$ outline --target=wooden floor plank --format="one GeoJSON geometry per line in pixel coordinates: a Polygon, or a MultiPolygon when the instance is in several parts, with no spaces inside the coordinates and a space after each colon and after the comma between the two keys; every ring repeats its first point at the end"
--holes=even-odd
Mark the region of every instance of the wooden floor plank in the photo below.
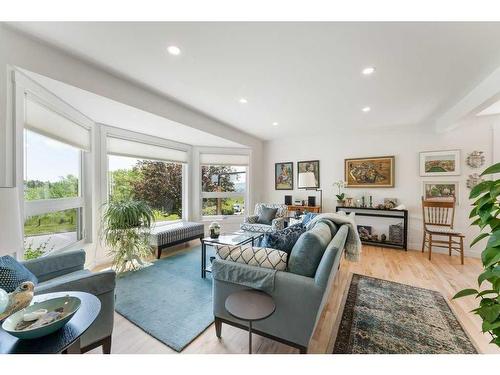
{"type": "MultiPolygon", "coordinates": [[[[500,353],[499,349],[489,343],[489,338],[481,333],[481,319],[468,312],[475,307],[476,301],[471,297],[450,301],[451,297],[460,289],[477,286],[476,280],[481,268],[480,259],[466,258],[465,265],[461,265],[458,255],[450,256],[443,254],[433,254],[432,261],[428,260],[427,255],[417,251],[407,251],[369,246],[364,246],[360,262],[342,261],[342,265],[335,279],[328,289],[328,300],[324,307],[309,346],[309,353],[330,353],[334,342],[333,332],[342,307],[342,301],[352,273],[356,273],[434,290],[441,292],[481,353],[500,353]]],[[[172,354],[176,352],[149,335],[120,315],[115,314],[115,324],[113,336],[112,353],[151,353],[172,354]]],[[[216,339],[214,325],[212,325],[183,350],[182,353],[202,353],[225,354],[234,353],[243,354],[248,352],[248,332],[224,324],[222,330],[222,339],[216,339]]],[[[255,335],[253,341],[253,351],[261,354],[270,353],[298,353],[298,350],[262,337],[255,335]]],[[[187,247],[180,247],[168,253],[185,250],[187,247]]],[[[94,349],[92,353],[99,353],[101,349],[94,349]]],[[[200,245],[193,241],[190,246],[200,245]]]]}

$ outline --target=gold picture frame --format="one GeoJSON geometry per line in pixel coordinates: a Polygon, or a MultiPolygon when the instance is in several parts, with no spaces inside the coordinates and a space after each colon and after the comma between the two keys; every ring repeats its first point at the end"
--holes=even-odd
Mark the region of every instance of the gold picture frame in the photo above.
{"type": "Polygon", "coordinates": [[[393,188],[395,185],[395,156],[381,156],[379,157],[370,157],[345,159],[344,168],[344,180],[345,178],[347,188],[393,188]]]}

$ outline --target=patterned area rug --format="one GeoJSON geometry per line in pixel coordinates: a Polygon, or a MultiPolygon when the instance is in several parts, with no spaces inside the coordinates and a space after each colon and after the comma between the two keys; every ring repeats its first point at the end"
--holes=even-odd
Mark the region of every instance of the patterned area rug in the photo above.
{"type": "Polygon", "coordinates": [[[375,278],[354,274],[351,282],[337,335],[333,353],[380,354],[471,354],[477,351],[441,294],[435,291],[410,286],[375,278]]]}
{"type": "MultiPolygon", "coordinates": [[[[205,280],[200,277],[200,259],[201,247],[194,248],[175,255],[163,258],[155,262],[150,266],[134,272],[127,273],[116,280],[116,301],[115,310],[120,314],[152,336],[179,352],[183,349],[209,326],[213,323],[212,290],[212,282],[210,273],[205,280]]],[[[207,262],[209,256],[214,254],[210,246],[207,250],[207,262]]]]}

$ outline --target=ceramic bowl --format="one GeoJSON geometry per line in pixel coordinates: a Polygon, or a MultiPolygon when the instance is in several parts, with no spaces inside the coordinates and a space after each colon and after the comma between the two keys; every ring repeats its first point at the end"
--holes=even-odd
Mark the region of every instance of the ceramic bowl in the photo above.
{"type": "Polygon", "coordinates": [[[48,335],[63,327],[73,316],[77,312],[81,304],[80,298],[69,296],[62,297],[56,298],[33,304],[11,315],[3,322],[2,327],[8,333],[20,339],[34,339],[48,335]],[[25,314],[33,313],[35,310],[45,309],[49,311],[53,311],[59,308],[63,308],[63,317],[47,325],[37,328],[16,331],[15,328],[18,323],[23,320],[25,314]]]}

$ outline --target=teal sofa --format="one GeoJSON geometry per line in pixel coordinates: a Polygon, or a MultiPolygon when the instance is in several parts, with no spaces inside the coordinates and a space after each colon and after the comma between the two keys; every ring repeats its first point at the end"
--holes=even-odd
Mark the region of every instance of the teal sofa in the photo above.
{"type": "Polygon", "coordinates": [[[98,297],[101,303],[101,310],[95,321],[81,337],[81,351],[86,352],[101,345],[104,354],[109,354],[111,350],[111,337],[114,323],[115,281],[116,276],[114,271],[110,270],[94,273],[84,268],[86,254],[84,250],[76,250],[43,257],[23,262],[24,266],[30,270],[38,279],[38,283],[35,288],[35,295],[54,292],[73,291],[87,292],[98,297]]]}
{"type": "Polygon", "coordinates": [[[318,222],[313,228],[301,235],[291,252],[288,264],[288,271],[277,271],[219,259],[215,259],[212,266],[213,276],[213,309],[215,320],[216,334],[220,339],[223,323],[242,328],[247,330],[247,323],[237,320],[228,313],[225,308],[225,301],[228,296],[236,291],[253,288],[262,290],[272,296],[276,306],[276,310],[269,318],[253,323],[253,332],[297,348],[305,354],[315,326],[327,297],[325,293],[330,280],[334,278],[339,268],[348,232],[348,227],[344,225],[338,227],[331,222],[326,223],[318,222]],[[314,253],[317,261],[311,261],[312,256],[307,256],[314,253]]]}

